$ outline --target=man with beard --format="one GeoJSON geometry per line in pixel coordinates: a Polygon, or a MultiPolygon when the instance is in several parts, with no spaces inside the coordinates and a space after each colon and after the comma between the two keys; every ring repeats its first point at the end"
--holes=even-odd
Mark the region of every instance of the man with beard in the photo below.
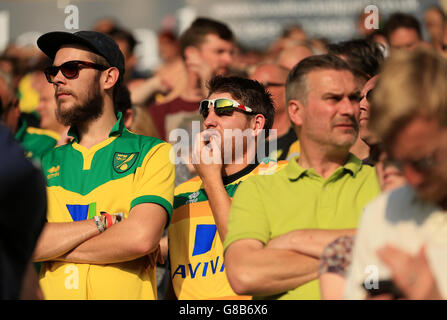
{"type": "Polygon", "coordinates": [[[446,253],[447,243],[446,235],[447,227],[446,213],[447,207],[447,105],[447,64],[444,58],[429,50],[418,49],[413,52],[409,51],[395,52],[386,62],[373,94],[369,122],[370,130],[381,139],[389,157],[400,167],[407,182],[405,186],[380,196],[366,208],[357,235],[353,253],[353,260],[348,277],[346,297],[350,299],[362,299],[368,297],[363,285],[370,289],[370,293],[389,293],[388,298],[396,298],[394,290],[384,292],[381,281],[393,279],[407,299],[431,299],[447,297],[446,253]],[[423,272],[430,268],[432,272],[423,272]]]}
{"type": "Polygon", "coordinates": [[[72,142],[55,149],[42,158],[42,168],[47,180],[48,202],[47,222],[34,252],[34,260],[43,262],[39,282],[47,299],[156,299],[155,268],[150,253],[156,252],[163,229],[169,222],[172,209],[174,174],[174,166],[169,160],[170,146],[159,139],[133,134],[125,129],[121,113],[114,114],[114,100],[124,74],[124,62],[122,54],[114,41],[104,34],[88,31],[80,31],[73,34],[64,32],[53,32],[45,34],[38,39],[38,46],[54,63],[44,71],[47,79],[54,86],[57,103],[57,120],[70,127],[69,135],[73,137],[72,142]]]}
{"type": "Polygon", "coordinates": [[[271,175],[250,177],[236,190],[228,220],[228,230],[224,245],[225,255],[225,264],[229,281],[235,292],[239,294],[248,294],[269,299],[319,299],[318,268],[320,256],[327,244],[340,236],[354,233],[363,207],[380,192],[374,168],[362,165],[360,160],[348,151],[357,139],[360,94],[355,81],[354,72],[348,64],[334,55],[319,55],[306,58],[296,65],[289,74],[286,83],[286,97],[291,121],[297,126],[301,149],[300,156],[292,158],[285,168],[271,175]]]}

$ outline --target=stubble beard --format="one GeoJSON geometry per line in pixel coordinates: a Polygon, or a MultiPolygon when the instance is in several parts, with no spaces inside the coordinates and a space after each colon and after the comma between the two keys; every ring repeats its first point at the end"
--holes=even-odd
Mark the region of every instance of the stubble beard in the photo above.
{"type": "MultiPolygon", "coordinates": [[[[342,135],[340,136],[334,136],[332,139],[332,143],[337,146],[341,148],[345,148],[349,150],[355,143],[360,133],[360,126],[358,122],[353,119],[351,119],[352,123],[354,124],[354,128],[349,130],[342,135]],[[349,136],[344,136],[347,135],[349,136]]],[[[332,129],[333,127],[335,125],[332,125],[332,129]]]]}

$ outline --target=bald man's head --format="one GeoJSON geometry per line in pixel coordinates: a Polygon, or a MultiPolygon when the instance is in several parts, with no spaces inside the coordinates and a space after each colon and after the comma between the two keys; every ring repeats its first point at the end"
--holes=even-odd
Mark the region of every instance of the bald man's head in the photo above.
{"type": "Polygon", "coordinates": [[[284,67],[290,70],[298,63],[302,60],[308,57],[313,55],[313,54],[312,50],[308,47],[304,45],[300,45],[296,46],[284,49],[280,54],[277,61],[279,65],[284,67]]]}
{"type": "Polygon", "coordinates": [[[288,69],[277,64],[267,63],[269,64],[262,64],[257,66],[254,71],[251,75],[250,78],[259,82],[272,94],[272,98],[274,102],[275,108],[275,114],[287,111],[286,110],[285,91],[285,84],[289,71],[288,69]]]}

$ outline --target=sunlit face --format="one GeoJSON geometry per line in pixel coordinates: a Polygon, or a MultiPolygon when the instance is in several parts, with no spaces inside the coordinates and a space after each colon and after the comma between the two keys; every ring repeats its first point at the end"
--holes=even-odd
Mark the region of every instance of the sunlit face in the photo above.
{"type": "Polygon", "coordinates": [[[290,70],[297,64],[302,60],[308,57],[313,55],[313,53],[310,49],[305,46],[299,45],[300,46],[295,46],[288,48],[283,49],[278,58],[278,64],[290,70]]]}
{"type": "Polygon", "coordinates": [[[54,89],[52,85],[45,81],[41,81],[39,88],[39,103],[36,109],[39,114],[41,119],[40,123],[40,127],[44,129],[50,129],[48,130],[58,131],[57,128],[61,125],[57,122],[56,115],[57,105],[54,93],[54,89]]]}
{"type": "Polygon", "coordinates": [[[407,49],[412,50],[418,47],[421,41],[417,32],[415,29],[409,28],[401,27],[392,32],[389,37],[389,42],[391,49],[407,49]]]}
{"type": "Polygon", "coordinates": [[[371,99],[372,90],[375,86],[379,76],[375,76],[367,81],[363,87],[361,94],[362,98],[359,103],[360,109],[359,121],[360,129],[359,133],[361,139],[368,140],[372,135],[368,129],[369,116],[370,112],[370,101],[368,101],[368,98],[371,99]]]}
{"type": "Polygon", "coordinates": [[[173,40],[166,37],[159,37],[158,40],[158,50],[160,58],[164,61],[171,61],[175,58],[180,56],[179,50],[179,46],[177,42],[173,40]]]}
{"type": "Polygon", "coordinates": [[[213,34],[207,34],[204,41],[199,47],[199,52],[204,62],[208,64],[216,75],[222,75],[227,73],[233,61],[234,51],[234,43],[221,39],[217,35],[213,34]]]}
{"type": "Polygon", "coordinates": [[[405,177],[400,169],[393,162],[388,159],[386,152],[382,152],[379,157],[378,161],[375,165],[376,170],[379,183],[381,190],[385,192],[393,190],[402,186],[406,183],[405,177]]]}
{"type": "MultiPolygon", "coordinates": [[[[251,124],[252,126],[252,119],[244,113],[235,110],[231,115],[226,115],[218,116],[214,111],[214,107],[210,106],[208,117],[203,121],[203,129],[213,135],[217,134],[220,138],[220,147],[222,151],[224,164],[232,163],[243,156],[245,153],[247,148],[246,143],[247,139],[243,137],[244,133],[252,135],[251,124]]],[[[231,94],[227,93],[214,93],[209,96],[209,99],[227,98],[240,102],[233,98],[231,94]]]]}
{"type": "Polygon", "coordinates": [[[121,51],[123,55],[125,63],[126,70],[125,75],[126,75],[131,72],[135,65],[135,59],[134,55],[131,50],[129,43],[125,40],[121,39],[114,39],[121,51]],[[127,73],[127,70],[131,70],[129,71],[127,73]]]}
{"type": "Polygon", "coordinates": [[[300,127],[300,139],[306,139],[314,142],[324,148],[338,148],[349,149],[354,143],[358,135],[358,127],[360,91],[357,88],[353,74],[349,71],[327,70],[319,70],[310,72],[307,76],[308,88],[307,102],[302,109],[300,117],[301,121],[300,127]]]}
{"type": "MultiPolygon", "coordinates": [[[[55,76],[54,81],[55,94],[57,105],[57,118],[63,124],[68,126],[87,121],[97,118],[102,114],[104,101],[101,92],[99,81],[101,71],[89,68],[84,68],[79,71],[79,76],[73,79],[66,79],[61,71],[55,76]]],[[[64,46],[59,49],[54,60],[53,65],[58,66],[66,62],[76,60],[92,62],[92,53],[78,46],[64,46]]]]}
{"type": "Polygon", "coordinates": [[[256,69],[254,73],[250,77],[251,79],[256,80],[265,86],[267,90],[271,93],[273,102],[274,100],[275,113],[281,113],[286,111],[285,99],[285,85],[287,74],[280,70],[278,66],[270,65],[262,65],[256,69]]]}
{"type": "Polygon", "coordinates": [[[447,160],[447,128],[442,128],[437,119],[423,117],[419,117],[411,121],[398,133],[391,146],[391,152],[393,159],[399,162],[408,184],[412,186],[421,198],[431,202],[445,206],[447,205],[447,167],[445,164],[447,160]]]}
{"type": "Polygon", "coordinates": [[[444,25],[442,16],[438,11],[433,9],[430,9],[425,12],[424,17],[424,22],[427,30],[430,36],[431,40],[440,40],[442,37],[444,25]]]}

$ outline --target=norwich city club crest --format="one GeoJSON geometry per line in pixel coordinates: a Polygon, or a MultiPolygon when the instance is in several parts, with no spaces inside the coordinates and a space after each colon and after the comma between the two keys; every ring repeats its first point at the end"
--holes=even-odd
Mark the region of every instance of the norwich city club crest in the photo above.
{"type": "Polygon", "coordinates": [[[113,166],[114,170],[118,173],[123,173],[129,170],[135,163],[138,157],[138,152],[134,153],[121,153],[117,152],[114,154],[113,161],[113,166]]]}

